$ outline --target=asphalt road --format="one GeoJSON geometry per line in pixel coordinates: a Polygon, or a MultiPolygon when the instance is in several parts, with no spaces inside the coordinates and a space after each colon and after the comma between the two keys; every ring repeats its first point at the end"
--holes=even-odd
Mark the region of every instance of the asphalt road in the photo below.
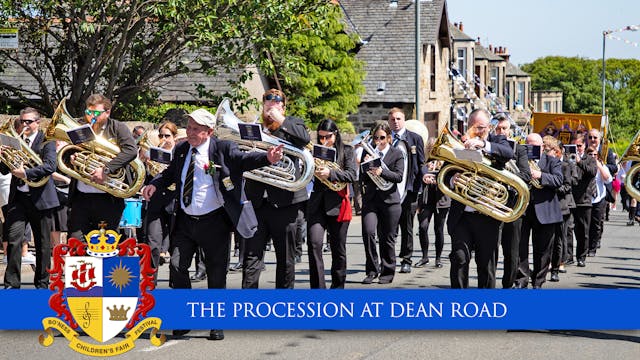
{"type": "MultiPolygon", "coordinates": [[[[601,331],[597,330],[533,331],[296,331],[225,331],[225,341],[207,341],[207,331],[193,331],[183,339],[169,340],[160,347],[151,346],[146,335],[138,340],[134,349],[118,357],[122,359],[152,358],[157,359],[299,359],[304,358],[325,359],[481,359],[602,359],[614,357],[618,359],[640,359],[640,330],[629,331],[601,331]]],[[[546,282],[542,290],[555,288],[584,289],[640,289],[640,225],[626,227],[626,214],[617,211],[611,213],[611,221],[606,223],[601,247],[596,257],[589,258],[585,269],[569,265],[558,283],[546,282]]],[[[364,277],[364,258],[360,232],[360,217],[354,217],[349,230],[347,288],[434,289],[449,289],[448,273],[449,269],[448,258],[444,258],[444,268],[438,269],[430,264],[409,274],[397,274],[392,285],[363,285],[359,283],[364,277]]],[[[39,331],[0,331],[0,337],[5,345],[0,354],[0,359],[28,359],[37,358],[64,359],[87,358],[68,348],[69,342],[58,335],[52,346],[45,348],[37,343],[39,331]]],[[[261,276],[261,288],[274,288],[275,254],[271,251],[266,254],[267,270],[261,276]]],[[[308,264],[305,250],[302,263],[298,264],[296,274],[296,288],[308,288],[308,264]]],[[[228,288],[240,288],[241,273],[228,273],[228,288]]],[[[159,270],[159,288],[168,288],[168,269],[166,265],[159,270]]],[[[25,266],[23,277],[24,288],[30,288],[32,272],[25,266]]],[[[629,309],[629,315],[637,318],[640,329],[640,309],[629,309]]],[[[415,259],[419,260],[419,244],[415,238],[415,259]]],[[[448,254],[451,244],[446,236],[444,254],[448,254]]],[[[571,304],[542,304],[539,306],[571,306],[571,304]]],[[[502,264],[498,263],[498,284],[502,273],[502,264]]],[[[472,270],[470,284],[475,285],[475,271],[472,270]]],[[[330,256],[325,254],[325,264],[329,268],[330,256]]],[[[193,287],[204,287],[206,282],[198,282],[193,287]]],[[[531,290],[495,290],[500,291],[535,291],[531,290]]],[[[0,276],[4,269],[0,266],[0,276]]]]}

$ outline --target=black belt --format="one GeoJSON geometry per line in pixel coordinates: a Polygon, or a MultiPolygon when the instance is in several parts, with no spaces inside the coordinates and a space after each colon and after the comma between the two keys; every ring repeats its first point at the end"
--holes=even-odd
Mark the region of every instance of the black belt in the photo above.
{"type": "Polygon", "coordinates": [[[194,221],[198,221],[208,219],[217,215],[222,211],[224,210],[222,206],[217,209],[205,214],[201,215],[190,215],[184,212],[184,210],[180,209],[179,212],[187,218],[194,221]]]}

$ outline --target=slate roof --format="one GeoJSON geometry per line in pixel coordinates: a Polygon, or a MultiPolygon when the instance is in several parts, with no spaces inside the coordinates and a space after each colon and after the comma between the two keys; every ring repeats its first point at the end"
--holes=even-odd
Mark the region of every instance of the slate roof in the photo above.
{"type": "Polygon", "coordinates": [[[506,62],[506,76],[527,77],[529,76],[529,74],[523,71],[518,67],[510,62],[506,62]]]}
{"type": "MultiPolygon", "coordinates": [[[[340,2],[347,19],[347,31],[358,33],[364,42],[357,54],[357,58],[364,61],[367,74],[364,81],[366,92],[360,99],[364,102],[415,103],[415,4],[410,0],[399,0],[397,8],[389,8],[389,0],[341,0],[340,2]],[[385,90],[383,95],[377,95],[378,82],[385,82],[385,90]]],[[[426,44],[436,44],[439,38],[445,47],[449,47],[448,21],[445,0],[423,1],[419,2],[421,7],[421,43],[426,44]]]]}
{"type": "Polygon", "coordinates": [[[459,28],[450,23],[449,26],[449,30],[451,34],[452,39],[457,42],[468,41],[474,41],[476,40],[470,37],[459,29],[459,28]]]}
{"type": "Polygon", "coordinates": [[[475,59],[477,60],[481,60],[485,59],[491,61],[504,61],[504,58],[501,57],[495,54],[491,51],[488,49],[477,43],[476,42],[475,49],[475,59]]]}

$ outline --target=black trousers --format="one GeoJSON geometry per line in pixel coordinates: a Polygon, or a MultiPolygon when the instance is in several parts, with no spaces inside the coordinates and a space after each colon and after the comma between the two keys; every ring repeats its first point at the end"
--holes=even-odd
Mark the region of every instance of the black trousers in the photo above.
{"type": "Polygon", "coordinates": [[[559,268],[560,264],[564,263],[567,256],[567,229],[571,214],[563,214],[563,222],[556,225],[555,234],[552,247],[552,256],[551,260],[552,270],[557,271],[559,268]]]}
{"type": "Polygon", "coordinates": [[[429,239],[428,234],[428,230],[431,218],[433,217],[434,221],[435,245],[435,258],[440,260],[444,245],[444,228],[449,208],[437,208],[433,206],[431,207],[426,206],[418,213],[419,229],[419,238],[422,255],[422,259],[428,259],[429,239]]]}
{"type": "Polygon", "coordinates": [[[310,288],[315,289],[315,288],[326,289],[325,272],[322,249],[326,230],[328,230],[328,240],[330,245],[332,262],[331,265],[331,288],[344,288],[346,280],[347,266],[346,241],[348,229],[350,222],[337,222],[337,216],[329,216],[325,214],[309,214],[307,235],[308,233],[308,244],[310,288]]]}
{"type": "Polygon", "coordinates": [[[413,228],[414,220],[417,210],[417,196],[418,194],[412,191],[407,191],[406,195],[401,205],[401,211],[399,225],[401,237],[400,250],[399,256],[402,263],[411,265],[412,263],[411,257],[413,253],[413,228]]]}
{"type": "Polygon", "coordinates": [[[511,288],[515,283],[519,261],[519,246],[521,239],[522,218],[520,218],[510,223],[502,223],[501,228],[501,233],[500,237],[502,250],[504,259],[503,268],[502,287],[505,289],[511,288]]]}
{"type": "Polygon", "coordinates": [[[208,289],[221,289],[226,288],[226,277],[228,266],[231,237],[233,226],[231,221],[223,208],[219,208],[211,213],[200,217],[192,217],[185,214],[182,210],[178,210],[175,227],[172,238],[172,246],[170,266],[170,275],[173,288],[192,288],[188,270],[191,265],[195,252],[200,248],[204,254],[204,261],[206,268],[208,289]]]}
{"type": "Polygon", "coordinates": [[[520,244],[518,273],[516,282],[522,287],[527,287],[530,277],[533,287],[541,287],[546,280],[546,276],[549,270],[549,266],[551,263],[551,250],[557,224],[540,224],[534,211],[528,211],[523,219],[522,228],[522,234],[520,244]],[[529,239],[531,238],[533,257],[533,271],[529,267],[529,239]]]}
{"type": "Polygon", "coordinates": [[[604,198],[597,203],[592,204],[591,219],[589,229],[589,233],[588,252],[595,252],[600,244],[603,230],[605,209],[609,205],[604,198]]]}
{"type": "Polygon", "coordinates": [[[47,289],[49,284],[49,275],[47,271],[51,266],[51,232],[53,228],[53,209],[43,210],[37,210],[29,194],[17,191],[13,202],[6,206],[5,221],[3,239],[8,242],[7,253],[8,259],[4,277],[4,287],[21,288],[21,269],[22,247],[25,236],[25,228],[28,222],[31,226],[35,245],[36,267],[34,277],[34,284],[37,289],[47,289]]]}
{"type": "Polygon", "coordinates": [[[464,212],[458,224],[451,235],[452,243],[452,251],[449,257],[451,262],[450,275],[451,288],[468,288],[469,284],[469,268],[471,256],[471,252],[475,251],[475,261],[477,266],[478,280],[478,288],[495,288],[496,278],[496,254],[498,250],[499,234],[499,228],[500,222],[490,217],[478,213],[464,212]]]}
{"type": "Polygon", "coordinates": [[[258,221],[258,228],[254,236],[245,242],[246,246],[243,263],[243,271],[242,288],[258,288],[260,275],[264,262],[264,251],[268,240],[272,238],[276,256],[276,288],[294,288],[295,276],[295,258],[296,248],[298,211],[303,207],[300,203],[282,208],[277,208],[265,201],[260,207],[255,210],[258,221]]]}
{"type": "Polygon", "coordinates": [[[159,266],[159,258],[161,252],[165,252],[169,250],[169,228],[172,215],[164,211],[159,211],[149,212],[147,211],[144,218],[143,224],[144,232],[146,235],[146,241],[151,249],[153,267],[157,269],[159,266]]]}
{"type": "Polygon", "coordinates": [[[574,209],[572,208],[570,212],[569,216],[567,220],[563,222],[563,228],[566,244],[565,250],[563,254],[562,262],[565,263],[569,261],[569,260],[573,261],[574,255],[574,209]]]}
{"type": "Polygon", "coordinates": [[[90,231],[99,229],[99,225],[102,221],[106,223],[106,229],[117,231],[125,205],[124,199],[118,198],[106,193],[83,193],[77,190],[71,200],[68,223],[69,237],[74,237],[84,242],[83,235],[87,235],[90,231]]]}
{"type": "Polygon", "coordinates": [[[362,233],[365,252],[365,269],[367,274],[379,274],[381,279],[385,279],[392,280],[395,274],[396,260],[395,251],[395,247],[399,221],[401,212],[401,205],[380,203],[375,200],[371,202],[364,201],[362,212],[362,233]],[[378,235],[380,258],[376,249],[376,231],[378,235]]]}
{"type": "Polygon", "coordinates": [[[585,261],[589,246],[589,234],[592,206],[578,206],[573,210],[574,220],[574,231],[576,239],[576,243],[575,256],[578,261],[585,261]]]}

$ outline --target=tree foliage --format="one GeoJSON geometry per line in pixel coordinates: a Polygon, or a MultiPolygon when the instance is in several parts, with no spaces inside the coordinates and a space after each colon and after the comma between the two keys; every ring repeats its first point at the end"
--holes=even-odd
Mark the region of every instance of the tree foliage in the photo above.
{"type": "MultiPolygon", "coordinates": [[[[324,112],[327,116],[346,117],[334,108],[352,109],[353,97],[336,95],[340,91],[358,94],[357,85],[350,85],[336,80],[337,74],[323,75],[323,80],[304,78],[319,73],[322,66],[332,66],[330,70],[358,80],[350,69],[340,70],[339,66],[356,66],[344,53],[349,47],[348,41],[337,36],[328,39],[330,45],[323,45],[327,54],[323,57],[318,56],[313,66],[304,62],[309,53],[288,54],[302,40],[292,41],[302,29],[318,37],[331,32],[323,27],[330,25],[335,33],[336,24],[335,17],[327,20],[323,16],[335,15],[334,6],[325,1],[309,0],[149,0],[145,1],[95,0],[0,0],[0,26],[18,27],[20,34],[20,50],[0,50],[0,73],[16,66],[29,75],[21,84],[7,82],[5,77],[0,77],[0,101],[9,102],[17,99],[21,106],[33,106],[50,115],[58,100],[66,97],[70,112],[78,114],[91,93],[100,92],[115,100],[119,110],[131,113],[140,105],[153,104],[157,99],[159,85],[183,74],[202,74],[215,75],[220,72],[241,72],[252,64],[265,64],[265,54],[287,54],[287,56],[274,56],[275,66],[282,74],[285,91],[292,89],[293,109],[306,115],[324,112]],[[307,89],[315,82],[323,82],[315,94],[307,89]],[[339,91],[326,91],[331,82],[337,85],[339,91]],[[338,50],[332,54],[327,51],[332,47],[338,50]]],[[[232,82],[230,95],[237,99],[247,95],[240,85],[248,76],[246,72],[232,82]]],[[[200,84],[194,84],[193,95],[212,97],[211,92],[200,84]]]]}
{"type": "MultiPolygon", "coordinates": [[[[537,90],[558,90],[563,91],[563,111],[569,113],[598,114],[602,112],[602,61],[575,57],[543,57],[521,68],[530,74],[532,79],[532,89],[537,90]]],[[[606,107],[609,117],[610,131],[615,141],[627,142],[640,128],[640,61],[633,59],[606,59],[606,79],[605,83],[606,95],[606,107]]],[[[624,149],[616,148],[619,152],[624,149]]]]}

